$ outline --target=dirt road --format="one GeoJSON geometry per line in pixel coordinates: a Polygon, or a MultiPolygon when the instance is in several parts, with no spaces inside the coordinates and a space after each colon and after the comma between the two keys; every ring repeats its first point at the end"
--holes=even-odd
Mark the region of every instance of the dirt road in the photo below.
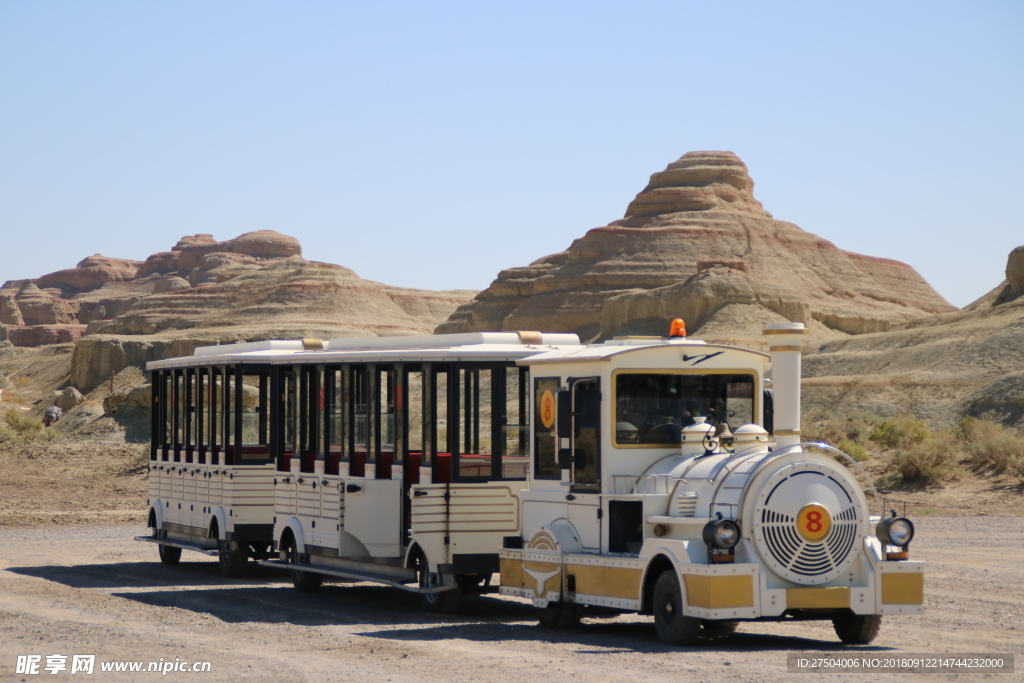
{"type": "MultiPolygon", "coordinates": [[[[472,598],[459,617],[431,616],[419,610],[417,596],[366,584],[332,584],[316,594],[299,594],[275,571],[258,567],[242,581],[222,580],[213,559],[187,552],[178,568],[160,566],[154,546],[129,540],[146,530],[125,525],[0,528],[0,680],[78,680],[82,674],[59,673],[15,675],[17,655],[55,655],[96,654],[96,672],[84,680],[159,680],[161,673],[100,673],[101,661],[209,661],[209,673],[168,673],[165,680],[235,681],[355,680],[362,683],[452,681],[557,681],[742,681],[818,680],[819,675],[786,674],[787,652],[956,653],[1016,652],[1018,673],[1024,664],[1024,517],[920,518],[912,555],[930,562],[926,582],[927,614],[886,620],[874,645],[842,649],[828,622],[741,624],[739,633],[690,648],[670,648],[658,643],[650,618],[635,616],[585,620],[580,629],[568,632],[542,631],[536,625],[526,601],[493,597],[472,598]]],[[[969,674],[850,674],[822,676],[826,680],[976,680],[969,674]]]]}

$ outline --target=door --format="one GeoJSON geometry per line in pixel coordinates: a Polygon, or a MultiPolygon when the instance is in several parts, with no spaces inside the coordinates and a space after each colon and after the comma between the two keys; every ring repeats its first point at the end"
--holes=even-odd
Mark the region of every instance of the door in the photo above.
{"type": "Polygon", "coordinates": [[[401,557],[402,545],[401,510],[402,506],[402,481],[386,479],[348,479],[345,484],[345,497],[344,531],[356,538],[365,546],[373,557],[401,557]]]}
{"type": "Polygon", "coordinates": [[[601,395],[599,378],[571,379],[572,405],[572,492],[600,492],[600,439],[601,395]]]}

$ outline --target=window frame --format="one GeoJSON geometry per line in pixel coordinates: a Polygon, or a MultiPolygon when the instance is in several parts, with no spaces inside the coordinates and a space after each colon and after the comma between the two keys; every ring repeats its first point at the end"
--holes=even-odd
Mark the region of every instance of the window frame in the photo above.
{"type": "MultiPolygon", "coordinates": [[[[657,449],[678,448],[682,443],[619,443],[618,438],[618,430],[616,430],[619,393],[618,388],[618,375],[625,374],[667,375],[692,376],[723,375],[742,375],[751,377],[752,395],[752,417],[754,422],[763,426],[762,401],[759,383],[760,373],[752,368],[729,368],[725,369],[701,368],[692,369],[686,368],[677,369],[663,368],[618,368],[611,373],[611,399],[609,403],[610,433],[607,440],[614,449],[657,449]]],[[[729,425],[733,428],[739,425],[729,425]]]]}

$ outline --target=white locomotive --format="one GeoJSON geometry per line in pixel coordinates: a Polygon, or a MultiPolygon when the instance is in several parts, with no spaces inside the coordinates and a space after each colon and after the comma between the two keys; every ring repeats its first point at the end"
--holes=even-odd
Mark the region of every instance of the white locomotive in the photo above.
{"type": "Polygon", "coordinates": [[[541,624],[564,625],[579,617],[582,605],[652,613],[660,639],[673,644],[691,643],[702,631],[730,631],[742,620],[831,619],[842,642],[868,643],[876,636],[883,614],[919,614],[923,608],[923,563],[907,559],[914,526],[904,518],[872,519],[862,487],[830,447],[800,441],[800,358],[803,324],[768,325],[774,392],[760,391],[770,357],[762,353],[676,337],[663,340],[623,339],[581,349],[556,350],[525,359],[539,397],[535,417],[534,458],[556,457],[556,466],[520,494],[524,523],[520,536],[507,538],[501,556],[501,593],[530,598],[541,611],[541,624]],[[726,428],[726,420],[738,425],[734,434],[726,428]]]}

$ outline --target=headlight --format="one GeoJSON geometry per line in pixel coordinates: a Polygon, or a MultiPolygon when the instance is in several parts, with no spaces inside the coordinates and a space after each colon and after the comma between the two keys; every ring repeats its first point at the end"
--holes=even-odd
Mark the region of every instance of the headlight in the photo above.
{"type": "Polygon", "coordinates": [[[713,520],[704,527],[703,534],[703,538],[705,542],[709,547],[721,549],[731,549],[737,544],[740,538],[740,530],[738,524],[731,520],[713,520]]]}
{"type": "Polygon", "coordinates": [[[882,544],[906,547],[910,543],[914,535],[914,526],[908,519],[892,517],[879,522],[876,528],[876,535],[882,544]]]}

